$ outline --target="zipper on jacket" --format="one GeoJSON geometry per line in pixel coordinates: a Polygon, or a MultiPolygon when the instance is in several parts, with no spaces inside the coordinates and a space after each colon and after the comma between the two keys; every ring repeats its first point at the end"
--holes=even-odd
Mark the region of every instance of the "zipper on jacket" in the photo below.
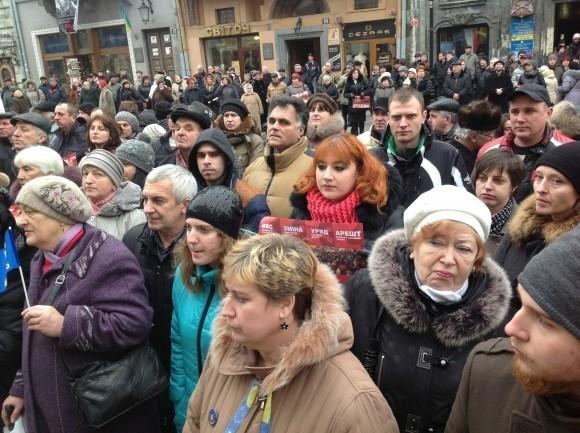
{"type": "Polygon", "coordinates": [[[203,366],[202,351],[201,340],[203,328],[209,309],[215,293],[215,284],[210,285],[210,292],[207,297],[203,312],[198,325],[197,336],[196,341],[197,351],[198,377],[200,377],[202,372],[203,366]]]}
{"type": "Polygon", "coordinates": [[[238,428],[237,432],[247,432],[248,428],[252,423],[257,414],[264,410],[267,396],[259,396],[256,400],[250,409],[247,415],[244,423],[238,428]]]}
{"type": "Polygon", "coordinates": [[[384,363],[385,355],[381,355],[379,363],[378,374],[377,373],[376,383],[377,387],[380,387],[381,380],[383,368],[384,363]]]}

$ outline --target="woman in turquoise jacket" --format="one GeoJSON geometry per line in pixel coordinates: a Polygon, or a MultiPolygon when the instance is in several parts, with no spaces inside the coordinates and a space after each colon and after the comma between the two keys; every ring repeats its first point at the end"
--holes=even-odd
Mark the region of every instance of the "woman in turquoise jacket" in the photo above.
{"type": "Polygon", "coordinates": [[[170,397],[174,405],[175,413],[174,423],[178,432],[182,431],[185,421],[188,400],[198,382],[211,340],[212,323],[219,310],[221,298],[220,287],[220,276],[223,259],[237,240],[243,217],[242,203],[238,194],[226,187],[219,186],[205,188],[194,197],[187,210],[186,217],[186,241],[177,248],[178,265],[173,285],[173,308],[171,338],[172,346],[170,388],[170,397]]]}

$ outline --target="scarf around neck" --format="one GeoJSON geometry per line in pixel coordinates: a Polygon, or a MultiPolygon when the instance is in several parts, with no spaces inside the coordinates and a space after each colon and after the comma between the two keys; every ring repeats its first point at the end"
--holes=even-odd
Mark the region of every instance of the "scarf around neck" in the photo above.
{"type": "Polygon", "coordinates": [[[511,216],[514,208],[514,203],[512,197],[510,199],[504,208],[500,211],[494,215],[492,215],[492,223],[490,231],[490,234],[495,235],[501,235],[503,227],[507,222],[511,216]]]}
{"type": "Polygon", "coordinates": [[[325,198],[319,190],[316,188],[307,193],[307,207],[310,213],[312,221],[331,223],[359,223],[356,213],[356,209],[361,202],[360,195],[356,189],[351,192],[348,196],[337,202],[325,198]]]}

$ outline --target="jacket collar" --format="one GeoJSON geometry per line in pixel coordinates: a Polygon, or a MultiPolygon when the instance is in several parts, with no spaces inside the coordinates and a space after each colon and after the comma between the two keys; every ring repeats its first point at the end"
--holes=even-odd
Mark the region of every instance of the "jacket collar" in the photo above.
{"type": "Polygon", "coordinates": [[[218,317],[214,322],[214,337],[212,341],[210,362],[224,375],[239,375],[254,374],[264,379],[261,386],[261,394],[266,395],[287,385],[302,369],[315,365],[350,349],[353,342],[352,325],[348,316],[344,311],[345,306],[341,288],[332,271],[326,265],[320,264],[314,279],[311,313],[301,325],[293,342],[285,349],[279,364],[261,369],[255,367],[257,356],[256,352],[232,340],[230,331],[223,317],[218,317]]]}
{"type": "Polygon", "coordinates": [[[307,138],[303,136],[294,144],[287,149],[280,153],[275,153],[273,147],[272,149],[268,143],[265,147],[264,152],[266,156],[266,161],[273,161],[273,166],[269,163],[270,167],[276,172],[283,171],[289,166],[305,152],[308,144],[307,138]]]}
{"type": "Polygon", "coordinates": [[[480,339],[499,326],[507,313],[511,294],[511,286],[505,272],[492,260],[488,258],[483,263],[483,277],[470,276],[470,287],[467,300],[448,308],[440,308],[437,314],[430,314],[425,300],[421,298],[415,285],[413,276],[402,261],[407,260],[410,252],[410,245],[403,230],[397,230],[384,235],[377,240],[369,257],[368,268],[370,277],[377,296],[395,322],[411,333],[423,333],[432,332],[441,343],[448,347],[456,347],[480,339]]]}

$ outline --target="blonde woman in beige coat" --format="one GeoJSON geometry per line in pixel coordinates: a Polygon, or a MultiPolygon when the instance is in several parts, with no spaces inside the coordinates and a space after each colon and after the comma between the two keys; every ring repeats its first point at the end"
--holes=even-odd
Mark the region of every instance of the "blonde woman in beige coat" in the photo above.
{"type": "Polygon", "coordinates": [[[262,113],[264,115],[264,108],[260,98],[258,94],[254,93],[252,84],[246,82],[243,86],[244,90],[244,94],[241,96],[241,100],[246,106],[253,119],[254,119],[257,127],[257,133],[260,134],[259,125],[262,113]]]}

